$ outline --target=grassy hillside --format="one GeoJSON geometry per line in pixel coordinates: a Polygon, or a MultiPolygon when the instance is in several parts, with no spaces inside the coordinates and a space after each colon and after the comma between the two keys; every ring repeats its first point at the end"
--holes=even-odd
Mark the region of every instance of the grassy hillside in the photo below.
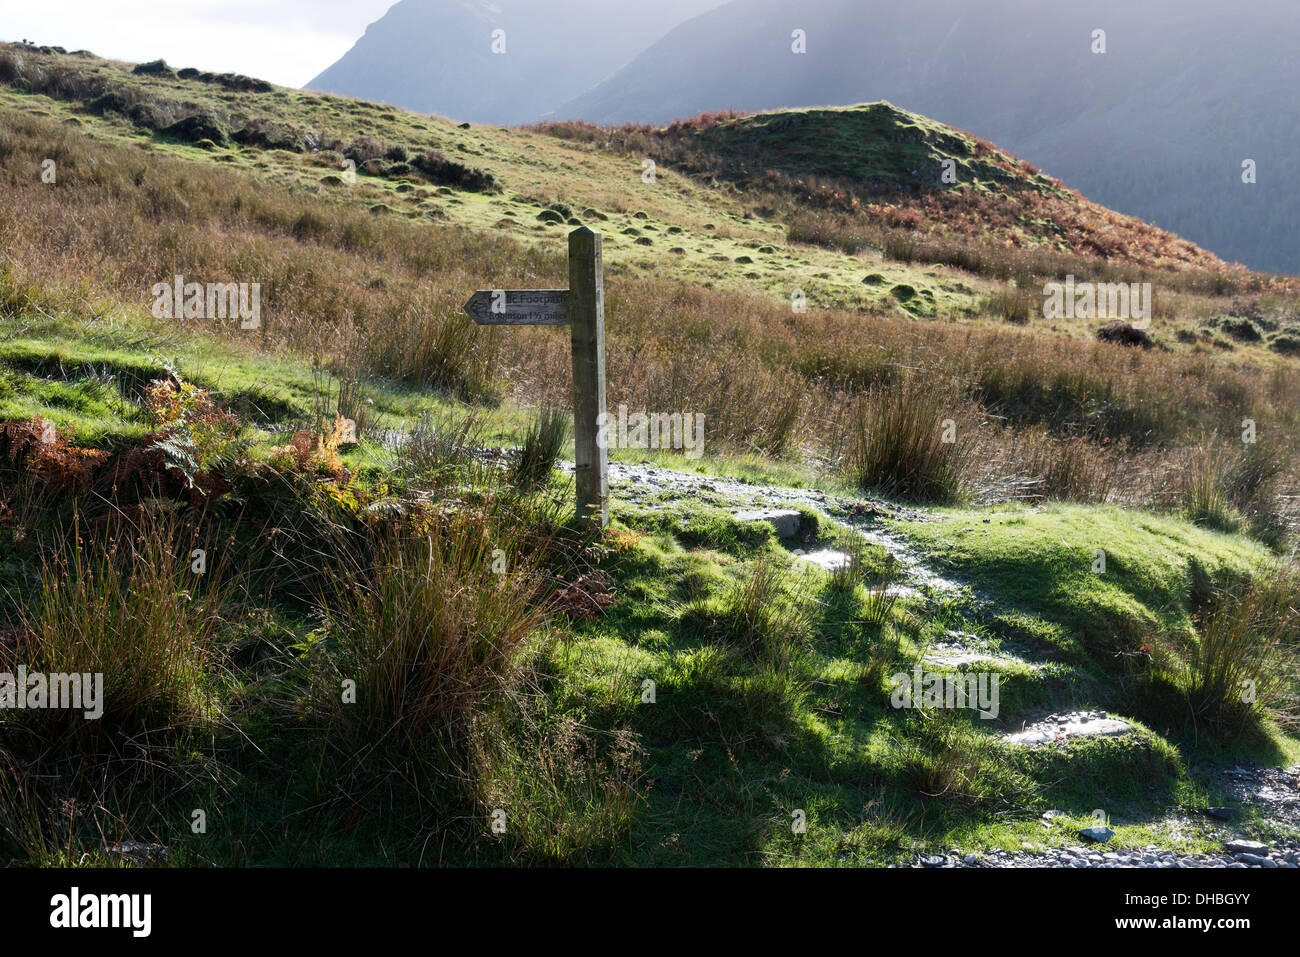
{"type": "MultiPolygon", "coordinates": [[[[662,130],[469,128],[368,103],[272,88],[253,80],[8,46],[0,56],[0,668],[104,673],[109,706],[98,723],[60,712],[0,712],[0,854],[27,864],[115,862],[107,847],[129,839],[168,847],[169,864],[887,864],[939,849],[1066,845],[1101,806],[1124,844],[1211,849],[1230,831],[1185,813],[1231,802],[1216,765],[1296,760],[1295,490],[1300,303],[1287,281],[1225,265],[1187,243],[1094,206],[985,143],[883,104],[807,114],[708,117],[662,130]],[[478,329],[459,310],[475,288],[564,285],[563,236],[580,222],[606,234],[609,406],[705,415],[705,455],[617,448],[614,524],[601,533],[575,523],[566,473],[569,344],[552,329],[478,329]],[[1158,289],[1149,349],[1098,339],[1096,320],[1042,320],[1037,284],[1065,276],[1153,282],[1158,289]],[[261,283],[261,323],[153,316],[154,284],[188,281],[261,283]],[[893,706],[892,678],[919,666],[944,675],[997,674],[999,714],[893,706]],[[1131,722],[1129,734],[1025,749],[1006,737],[1053,711],[1100,708],[1131,722]],[[796,539],[737,516],[756,505],[795,503],[803,515],[796,539]],[[980,650],[979,668],[949,663],[952,642],[980,650]],[[829,548],[850,559],[836,572],[806,558],[829,548]],[[950,158],[959,183],[932,182],[950,158]]],[[[1263,837],[1291,833],[1248,805],[1234,827],[1263,837]]]]}
{"type": "Polygon", "coordinates": [[[558,109],[554,115],[608,124],[632,121],[666,124],[706,109],[764,110],[881,99],[971,130],[1064,179],[1095,201],[1161,225],[1229,259],[1293,274],[1300,272],[1300,248],[1285,224],[1296,216],[1288,185],[1297,175],[1295,130],[1286,120],[1300,102],[1288,61],[1289,41],[1300,25],[1295,6],[1286,0],[1264,0],[1247,22],[1234,17],[1222,4],[1156,0],[1140,4],[1111,0],[1075,5],[1003,0],[971,17],[967,0],[923,0],[906,6],[882,0],[807,0],[797,11],[808,53],[792,54],[791,6],[781,0],[738,0],[688,22],[649,46],[618,72],[558,109]],[[1254,159],[1261,174],[1251,186],[1241,180],[1245,159],[1254,159]],[[1216,48],[1216,57],[1189,61],[1186,49],[1216,48]],[[1104,53],[1096,50],[1092,31],[1103,29],[1108,40],[1104,53]]]}

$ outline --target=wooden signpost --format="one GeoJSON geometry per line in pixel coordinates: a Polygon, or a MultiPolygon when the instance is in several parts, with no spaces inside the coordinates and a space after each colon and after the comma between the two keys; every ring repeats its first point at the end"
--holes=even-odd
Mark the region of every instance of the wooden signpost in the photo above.
{"type": "Polygon", "coordinates": [[[609,521],[608,468],[607,448],[598,438],[606,411],[602,242],[600,233],[582,226],[569,234],[569,290],[478,290],[465,306],[466,311],[479,325],[570,325],[571,335],[574,397],[575,471],[578,516],[604,527],[609,521]]]}

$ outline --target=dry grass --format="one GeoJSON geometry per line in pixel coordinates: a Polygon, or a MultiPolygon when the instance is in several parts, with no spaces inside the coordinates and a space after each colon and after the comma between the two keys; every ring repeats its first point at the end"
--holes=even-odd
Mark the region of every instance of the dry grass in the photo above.
{"type": "Polygon", "coordinates": [[[324,609],[331,645],[318,678],[318,702],[347,740],[369,749],[378,747],[418,753],[432,746],[451,747],[518,677],[516,660],[522,646],[547,617],[539,572],[520,546],[523,530],[482,510],[464,508],[434,518],[425,532],[400,531],[378,543],[368,564],[339,570],[354,600],[324,609]],[[354,682],[355,704],[344,701],[344,683],[354,682]]]}
{"type": "MultiPolygon", "coordinates": [[[[1226,267],[1217,257],[1161,229],[1097,205],[990,144],[957,130],[935,131],[934,140],[969,156],[1009,185],[995,191],[918,189],[915,176],[896,182],[882,169],[849,179],[796,166],[782,169],[785,158],[779,141],[760,175],[751,169],[752,158],[743,146],[726,156],[710,144],[730,145],[726,134],[711,138],[705,135],[721,125],[736,131],[746,128],[744,114],[721,112],[678,121],[662,129],[634,123],[606,130],[584,122],[545,123],[533,128],[548,135],[641,156],[705,180],[730,180],[745,190],[755,205],[782,210],[792,241],[816,244],[855,254],[870,246],[882,249],[886,256],[908,262],[942,263],[1003,279],[1034,273],[1024,265],[1032,256],[1040,262],[1089,262],[1093,269],[1104,269],[1103,259],[1134,265],[1192,267],[1206,274],[1200,281],[1215,283],[1214,274],[1233,284],[1247,274],[1241,267],[1226,267]],[[1050,222],[1057,250],[1029,250],[1037,241],[1025,235],[1025,223],[1050,222]]],[[[735,142],[747,142],[742,131],[735,142]]]]}
{"type": "Polygon", "coordinates": [[[1217,730],[1237,731],[1253,718],[1269,715],[1293,727],[1300,718],[1296,696],[1300,659],[1300,586],[1294,570],[1285,567],[1220,596],[1199,622],[1198,638],[1188,657],[1186,682],[1188,703],[1196,723],[1217,730]]]}
{"type": "MultiPolygon", "coordinates": [[[[1206,435],[1230,436],[1248,414],[1284,461],[1295,462],[1300,423],[1300,368],[1283,358],[1266,362],[1201,350],[1132,350],[1041,329],[917,321],[901,317],[829,311],[792,315],[787,305],[756,296],[696,288],[666,279],[634,280],[611,274],[607,282],[608,376],[610,407],[705,413],[707,449],[752,451],[771,456],[845,454],[863,433],[860,412],[868,396],[884,411],[883,396],[906,372],[932,382],[958,382],[945,418],[973,422],[966,458],[949,453],[946,468],[980,471],[989,461],[1008,464],[1002,475],[980,477],[980,485],[1022,497],[1027,471],[1041,495],[1101,499],[1119,473],[1116,497],[1151,498],[1181,449],[1199,446],[1206,435]],[[1029,446],[1029,470],[1018,452],[1029,446]]],[[[290,192],[234,171],[192,164],[134,148],[105,146],[39,117],[4,111],[0,136],[5,152],[6,218],[0,222],[0,251],[12,273],[0,283],[0,317],[67,311],[84,315],[112,314],[120,301],[145,310],[151,285],[179,272],[193,279],[262,282],[264,325],[256,334],[193,320],[189,329],[228,337],[250,349],[318,353],[353,379],[387,375],[477,398],[508,391],[537,404],[566,404],[571,386],[567,342],[541,329],[483,330],[461,315],[459,306],[487,275],[506,285],[542,286],[563,284],[563,258],[509,241],[395,216],[376,216],[325,196],[290,192]],[[58,158],[63,184],[57,193],[27,174],[48,154],[58,158]]],[[[1137,268],[1088,260],[1100,278],[1129,275],[1137,268]]],[[[908,480],[887,470],[867,477],[902,489],[908,480]]],[[[1272,483],[1280,495],[1296,484],[1292,465],[1272,483]]],[[[1019,273],[1037,253],[1021,250],[1007,267],[1019,273]]],[[[1191,272],[1178,274],[1192,291],[1203,285],[1191,272]]]]}
{"type": "Polygon", "coordinates": [[[879,385],[870,389],[851,414],[851,445],[848,453],[847,472],[861,488],[922,501],[954,501],[963,494],[966,474],[973,460],[969,454],[972,444],[972,430],[968,415],[969,405],[955,388],[937,386],[917,376],[909,376],[892,385],[879,385]]]}
{"type": "Polygon", "coordinates": [[[47,556],[41,572],[39,590],[29,601],[9,595],[18,624],[18,642],[3,670],[10,672],[19,660],[32,672],[103,674],[103,717],[85,721],[80,712],[38,711],[42,726],[34,730],[48,742],[95,752],[131,735],[144,742],[150,734],[191,730],[215,719],[214,681],[221,665],[214,638],[223,624],[222,609],[231,591],[217,559],[221,549],[165,516],[137,508],[130,522],[101,524],[93,531],[75,519],[68,539],[47,556]],[[193,571],[193,550],[200,549],[213,556],[202,575],[193,571]]]}

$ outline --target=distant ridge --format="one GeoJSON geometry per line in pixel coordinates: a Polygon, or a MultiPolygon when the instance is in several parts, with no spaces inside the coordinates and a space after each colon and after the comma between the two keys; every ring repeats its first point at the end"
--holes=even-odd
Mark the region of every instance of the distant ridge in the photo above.
{"type": "Polygon", "coordinates": [[[886,100],[996,142],[1107,206],[1145,219],[1256,268],[1300,274],[1300,194],[1293,188],[1300,175],[1300,72],[1294,52],[1300,32],[1300,6],[1292,0],[1259,0],[1247,12],[1213,0],[1106,0],[1070,5],[1028,0],[802,0],[736,0],[677,27],[610,78],[558,108],[557,116],[608,124],[627,122],[662,123],[705,110],[761,110],[886,100]],[[1251,187],[1240,180],[1245,159],[1256,161],[1259,181],[1251,187]],[[792,31],[806,32],[807,53],[792,53],[792,31]],[[1093,53],[1093,31],[1104,28],[1107,53],[1093,53]]]}
{"type": "Polygon", "coordinates": [[[532,122],[617,70],[672,26],[711,7],[721,0],[667,0],[619,5],[614,17],[609,0],[401,0],[369,28],[349,52],[307,84],[310,89],[347,95],[464,120],[508,124],[532,122]],[[492,34],[497,28],[505,31],[505,54],[492,52],[492,34]]]}

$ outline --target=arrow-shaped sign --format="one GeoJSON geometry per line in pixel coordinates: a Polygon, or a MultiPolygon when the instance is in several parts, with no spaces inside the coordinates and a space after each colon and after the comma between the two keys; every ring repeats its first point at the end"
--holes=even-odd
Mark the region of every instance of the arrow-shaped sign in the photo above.
{"type": "Polygon", "coordinates": [[[464,306],[466,313],[479,325],[567,325],[569,321],[569,289],[552,290],[479,290],[464,306]]]}

